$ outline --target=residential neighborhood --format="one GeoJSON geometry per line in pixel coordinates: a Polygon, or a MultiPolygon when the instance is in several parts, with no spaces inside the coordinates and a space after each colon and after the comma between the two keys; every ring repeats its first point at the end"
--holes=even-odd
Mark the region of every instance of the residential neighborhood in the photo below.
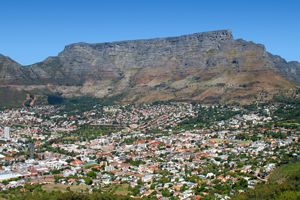
{"type": "Polygon", "coordinates": [[[280,165],[293,159],[297,159],[299,152],[298,142],[300,131],[297,125],[282,126],[274,121],[280,118],[275,112],[283,108],[278,105],[246,107],[234,106],[212,106],[197,104],[171,102],[136,105],[93,106],[92,110],[81,112],[65,112],[63,106],[45,106],[0,110],[1,158],[0,179],[1,183],[0,188],[4,191],[10,188],[23,188],[25,184],[62,185],[72,186],[77,185],[88,186],[85,192],[106,191],[110,188],[115,188],[115,192],[137,198],[149,196],[159,199],[199,199],[213,196],[217,199],[230,199],[233,195],[245,192],[255,188],[257,184],[268,181],[269,175],[280,165]],[[122,185],[123,191],[117,191],[122,185]]]}

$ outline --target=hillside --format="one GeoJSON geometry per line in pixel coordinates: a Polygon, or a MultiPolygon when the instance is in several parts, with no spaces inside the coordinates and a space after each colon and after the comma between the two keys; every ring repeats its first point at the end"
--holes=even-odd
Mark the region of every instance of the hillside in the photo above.
{"type": "Polygon", "coordinates": [[[300,185],[300,179],[299,175],[300,167],[300,162],[299,161],[295,162],[291,162],[287,164],[282,165],[278,168],[270,175],[269,182],[266,184],[261,184],[257,186],[254,190],[250,190],[246,193],[241,195],[237,195],[232,199],[237,200],[255,199],[257,200],[262,199],[260,200],[267,199],[281,200],[290,199],[295,199],[295,200],[300,198],[300,191],[299,193],[300,185]]]}
{"type": "Polygon", "coordinates": [[[46,94],[59,93],[64,97],[88,96],[101,97],[119,95],[119,102],[148,102],[174,99],[180,101],[188,100],[209,103],[231,103],[238,102],[244,104],[271,99],[274,94],[288,90],[287,95],[291,95],[300,82],[300,64],[296,62],[287,62],[280,57],[268,53],[263,45],[245,41],[241,39],[235,40],[230,30],[221,30],[174,37],[92,44],[78,43],[67,45],[64,50],[55,57],[49,57],[42,62],[27,66],[22,66],[11,59],[0,54],[0,92],[4,90],[16,91],[17,99],[16,104],[22,104],[26,99],[26,94],[41,97],[46,94]]]}

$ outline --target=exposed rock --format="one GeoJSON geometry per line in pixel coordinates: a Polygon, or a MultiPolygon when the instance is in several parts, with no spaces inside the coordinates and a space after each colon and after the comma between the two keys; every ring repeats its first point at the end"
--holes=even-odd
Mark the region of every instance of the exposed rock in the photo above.
{"type": "Polygon", "coordinates": [[[212,98],[216,102],[230,101],[233,96],[240,96],[243,101],[251,101],[255,100],[252,94],[262,90],[267,90],[271,93],[285,88],[294,89],[299,87],[288,80],[300,83],[299,75],[300,64],[296,62],[287,62],[281,58],[268,53],[263,45],[245,41],[241,39],[234,40],[230,30],[221,30],[174,37],[92,44],[84,43],[78,43],[67,45],[64,50],[55,57],[49,57],[42,62],[27,66],[22,66],[7,57],[0,55],[0,82],[1,86],[12,85],[29,85],[36,87],[42,85],[48,87],[48,91],[59,92],[68,97],[84,95],[91,95],[99,97],[124,93],[121,100],[128,102],[136,101],[141,102],[174,99],[188,99],[208,102],[212,98]],[[240,85],[249,85],[246,89],[240,85]]]}
{"type": "Polygon", "coordinates": [[[279,73],[290,80],[299,84],[300,84],[300,63],[295,61],[288,62],[284,59],[277,55],[273,55],[270,53],[268,53],[269,56],[273,62],[275,67],[279,70],[279,73]]]}

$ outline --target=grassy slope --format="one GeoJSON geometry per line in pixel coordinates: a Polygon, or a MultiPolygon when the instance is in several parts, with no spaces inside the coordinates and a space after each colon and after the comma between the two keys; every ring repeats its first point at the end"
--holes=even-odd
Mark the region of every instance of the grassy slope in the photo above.
{"type": "Polygon", "coordinates": [[[254,190],[249,190],[246,194],[237,195],[231,199],[235,200],[247,200],[252,199],[261,200],[268,199],[283,200],[290,199],[288,200],[295,199],[300,199],[300,161],[297,161],[283,165],[277,168],[271,175],[267,184],[263,184],[257,185],[254,190]]]}
{"type": "Polygon", "coordinates": [[[22,91],[18,91],[9,87],[0,87],[0,108],[21,107],[22,103],[26,101],[26,93],[22,91]]]}
{"type": "Polygon", "coordinates": [[[48,191],[59,190],[63,192],[68,191],[65,189],[69,186],[72,191],[81,192],[82,190],[85,191],[86,189],[90,189],[91,188],[90,186],[82,185],[67,185],[51,184],[47,184],[42,186],[42,189],[48,191]]]}
{"type": "Polygon", "coordinates": [[[294,163],[289,163],[281,166],[276,169],[271,175],[268,181],[269,181],[270,184],[275,184],[276,182],[280,184],[283,183],[288,180],[290,175],[294,173],[296,171],[300,171],[300,163],[299,161],[294,163]]]}

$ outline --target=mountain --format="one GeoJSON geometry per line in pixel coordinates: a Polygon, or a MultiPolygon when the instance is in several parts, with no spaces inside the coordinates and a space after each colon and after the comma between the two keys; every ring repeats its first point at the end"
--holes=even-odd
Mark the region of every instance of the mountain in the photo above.
{"type": "Polygon", "coordinates": [[[277,55],[273,55],[269,53],[268,52],[269,56],[274,64],[274,66],[278,69],[280,74],[285,77],[292,81],[297,83],[300,84],[300,63],[295,61],[288,62],[284,59],[277,55]]]}
{"type": "Polygon", "coordinates": [[[187,100],[208,103],[231,103],[238,102],[243,104],[270,99],[273,95],[298,89],[300,81],[300,64],[296,62],[287,62],[280,57],[267,52],[264,45],[233,38],[231,30],[221,30],[174,37],[92,44],[84,43],[83,42],[67,45],[64,50],[54,57],[49,57],[42,62],[27,66],[22,66],[11,59],[0,54],[0,94],[2,88],[19,91],[19,103],[34,97],[41,97],[46,94],[59,93],[65,97],[69,97],[89,95],[97,97],[111,96],[119,94],[119,102],[146,102],[175,99],[179,101],[187,100]]]}

